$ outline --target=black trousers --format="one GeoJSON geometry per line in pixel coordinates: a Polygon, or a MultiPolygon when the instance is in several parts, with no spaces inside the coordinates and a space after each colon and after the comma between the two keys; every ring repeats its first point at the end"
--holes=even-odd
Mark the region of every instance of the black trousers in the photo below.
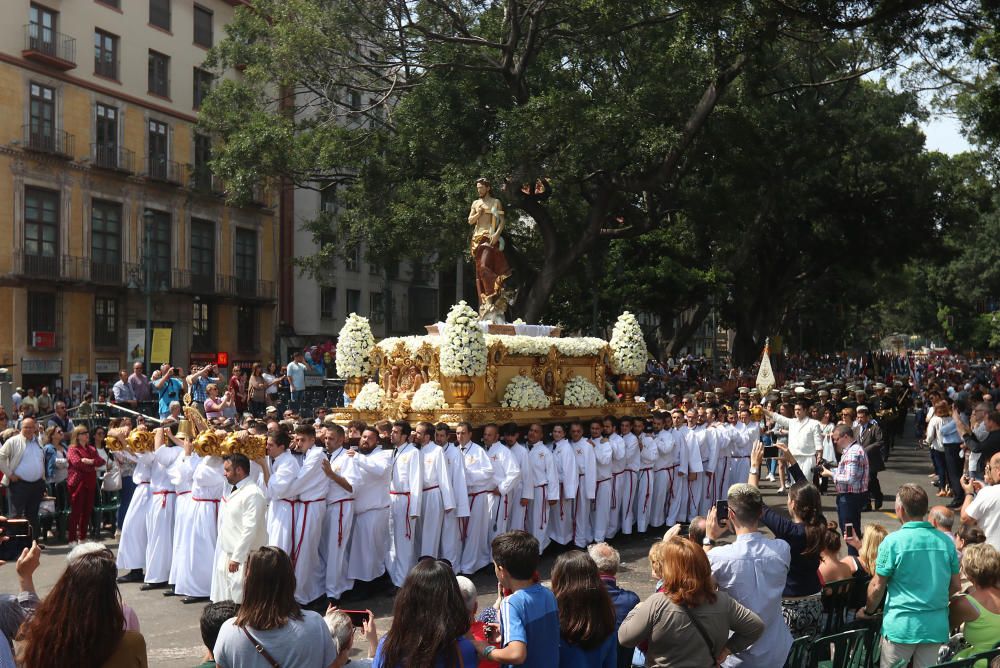
{"type": "Polygon", "coordinates": [[[961,485],[961,478],[963,470],[963,462],[961,456],[961,443],[944,443],[945,462],[948,480],[953,496],[953,504],[960,505],[964,502],[965,493],[961,485]]]}
{"type": "Polygon", "coordinates": [[[35,539],[39,539],[41,532],[39,517],[39,507],[46,489],[46,483],[44,478],[30,483],[22,480],[11,483],[8,490],[8,495],[11,517],[28,519],[32,527],[35,539]]]}

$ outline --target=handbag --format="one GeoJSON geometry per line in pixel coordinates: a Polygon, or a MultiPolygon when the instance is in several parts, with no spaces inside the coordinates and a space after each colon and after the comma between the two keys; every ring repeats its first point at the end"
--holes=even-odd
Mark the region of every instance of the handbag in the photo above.
{"type": "Polygon", "coordinates": [[[688,617],[699,633],[702,637],[708,649],[712,661],[711,666],[715,668],[719,666],[718,655],[707,631],[700,621],[696,618],[688,607],[681,605],[680,607],[685,611],[688,617]]]}
{"type": "Polygon", "coordinates": [[[122,477],[120,468],[116,466],[112,469],[107,470],[102,481],[102,491],[107,492],[114,492],[122,490],[122,477]]]}
{"type": "Polygon", "coordinates": [[[281,668],[280,665],[259,641],[248,631],[246,627],[240,627],[247,638],[253,645],[258,654],[267,661],[272,668],[281,668]]]}

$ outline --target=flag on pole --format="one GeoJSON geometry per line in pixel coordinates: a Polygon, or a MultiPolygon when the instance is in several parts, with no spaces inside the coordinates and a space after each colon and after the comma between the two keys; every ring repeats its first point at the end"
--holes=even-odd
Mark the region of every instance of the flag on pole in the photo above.
{"type": "Polygon", "coordinates": [[[756,382],[756,386],[761,395],[762,399],[775,387],[775,378],[773,374],[769,357],[769,339],[767,339],[765,345],[756,382]]]}

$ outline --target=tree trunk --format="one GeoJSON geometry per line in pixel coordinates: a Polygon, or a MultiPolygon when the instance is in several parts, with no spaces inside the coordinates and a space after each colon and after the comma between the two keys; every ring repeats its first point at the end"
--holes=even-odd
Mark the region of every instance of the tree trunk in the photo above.
{"type": "MultiPolygon", "coordinates": [[[[706,300],[698,304],[693,310],[688,309],[679,316],[679,326],[670,333],[670,338],[664,349],[667,357],[676,357],[704,321],[710,311],[710,305],[706,300]]],[[[668,332],[663,326],[665,316],[661,315],[661,331],[668,332]]]]}
{"type": "Polygon", "coordinates": [[[546,262],[536,275],[522,303],[523,320],[528,323],[536,324],[545,313],[548,302],[557,280],[557,268],[553,262],[546,262]]]}

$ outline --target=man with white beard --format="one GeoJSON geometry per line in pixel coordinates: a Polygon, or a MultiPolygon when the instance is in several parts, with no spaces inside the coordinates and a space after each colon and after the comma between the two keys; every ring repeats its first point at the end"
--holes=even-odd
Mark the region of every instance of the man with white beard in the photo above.
{"type": "Polygon", "coordinates": [[[489,537],[491,521],[488,497],[498,493],[494,468],[490,458],[482,447],[472,441],[472,428],[470,423],[462,421],[457,425],[456,432],[463,458],[469,506],[469,514],[464,523],[463,534],[463,548],[460,563],[456,569],[459,574],[470,575],[491,563],[492,559],[489,537]]]}
{"type": "Polygon", "coordinates": [[[652,479],[653,483],[652,489],[651,510],[649,514],[649,526],[660,527],[665,524],[668,510],[669,498],[672,482],[670,471],[675,462],[675,443],[671,433],[664,428],[665,423],[664,414],[657,413],[652,416],[653,434],[644,434],[643,441],[644,447],[656,451],[657,455],[654,466],[652,479]]]}
{"type": "Polygon", "coordinates": [[[510,492],[511,512],[507,530],[528,530],[526,517],[529,504],[533,496],[533,481],[528,463],[529,450],[519,442],[520,431],[517,425],[513,423],[506,423],[502,429],[502,440],[509,449],[511,454],[521,473],[520,479],[515,483],[510,492]]]}
{"type": "Polygon", "coordinates": [[[494,469],[494,478],[498,494],[490,494],[488,508],[490,525],[489,542],[498,535],[506,532],[514,506],[519,506],[521,498],[512,496],[515,487],[520,480],[521,473],[517,463],[507,446],[499,441],[499,427],[493,423],[483,426],[483,445],[494,469]]]}
{"type": "Polygon", "coordinates": [[[325,595],[326,569],[320,555],[325,519],[329,481],[324,470],[323,463],[328,461],[322,442],[317,444],[315,427],[311,424],[299,424],[294,431],[294,450],[303,456],[292,491],[297,498],[293,508],[293,550],[290,554],[295,571],[296,579],[295,599],[301,604],[306,605],[325,595]]]}
{"type": "Polygon", "coordinates": [[[637,531],[641,533],[645,532],[649,526],[650,516],[652,512],[653,486],[653,473],[659,454],[658,446],[653,445],[647,446],[644,441],[648,436],[645,432],[646,419],[636,417],[632,424],[632,433],[637,442],[637,447],[639,451],[639,465],[637,474],[635,512],[637,531]]]}
{"type": "Polygon", "coordinates": [[[610,537],[608,533],[614,495],[614,482],[612,471],[613,450],[610,441],[603,433],[603,421],[596,419],[589,423],[590,438],[587,439],[593,450],[595,461],[595,496],[594,501],[591,505],[590,524],[592,531],[591,542],[601,542],[610,537]]]}
{"type": "MultiPolygon", "coordinates": [[[[685,421],[685,413],[679,409],[674,409],[671,414],[673,424],[672,433],[675,443],[675,460],[667,520],[667,524],[671,526],[678,522],[685,522],[688,518],[688,503],[689,467],[691,459],[692,441],[691,429],[685,421]]],[[[700,455],[698,464],[700,469],[700,455]]]]}
{"type": "Polygon", "coordinates": [[[388,545],[389,523],[389,482],[393,451],[378,449],[379,437],[375,427],[363,430],[358,450],[349,450],[344,454],[354,460],[359,476],[358,482],[355,486],[355,507],[354,524],[350,542],[347,578],[356,582],[369,583],[385,574],[385,557],[388,545]]]}
{"type": "Polygon", "coordinates": [[[626,470],[627,465],[624,442],[617,432],[618,420],[612,416],[605,416],[602,420],[602,435],[607,439],[612,448],[611,481],[611,503],[606,538],[613,538],[620,530],[623,515],[622,510],[628,478],[626,470]]]}
{"type": "Polygon", "coordinates": [[[150,479],[154,454],[150,452],[135,454],[128,450],[128,445],[123,435],[115,434],[123,449],[119,451],[124,457],[134,460],[136,464],[133,474],[133,481],[136,486],[123,521],[116,563],[118,569],[126,569],[130,572],[116,579],[119,583],[142,582],[145,563],[145,555],[148,538],[146,519],[149,514],[152,498],[150,487],[150,479]]]}
{"type": "Polygon", "coordinates": [[[214,553],[217,541],[220,505],[225,486],[224,461],[218,456],[199,457],[192,475],[191,490],[191,509],[188,527],[181,530],[187,535],[181,540],[183,547],[175,552],[175,561],[179,562],[175,587],[175,594],[183,596],[182,603],[188,604],[206,601],[211,593],[213,565],[205,556],[214,553]]]}
{"type": "Polygon", "coordinates": [[[574,517],[573,542],[577,547],[584,548],[593,541],[593,528],[591,524],[591,518],[592,506],[596,497],[596,457],[593,448],[583,435],[583,427],[581,422],[573,422],[570,426],[570,444],[574,451],[577,468],[578,482],[574,517]]]}
{"type": "Polygon", "coordinates": [[[266,522],[269,545],[278,547],[291,556],[294,552],[293,532],[294,522],[294,507],[298,497],[294,493],[298,473],[301,467],[300,463],[290,449],[292,438],[284,428],[275,430],[274,437],[267,440],[266,450],[269,460],[269,466],[263,467],[262,473],[265,495],[270,499],[266,522]]]}
{"type": "Polygon", "coordinates": [[[423,483],[422,459],[419,451],[410,441],[412,429],[408,422],[400,420],[393,423],[390,434],[390,440],[394,450],[389,481],[390,515],[389,549],[386,555],[386,566],[394,587],[400,587],[409,571],[416,563],[416,549],[419,544],[416,529],[421,510],[423,483]]]}
{"type": "Polygon", "coordinates": [[[638,474],[641,464],[641,456],[638,439],[632,432],[633,419],[623,416],[618,426],[625,453],[624,489],[619,498],[619,503],[621,518],[621,530],[623,534],[630,535],[635,525],[637,489],[638,485],[638,474]]]}
{"type": "Polygon", "coordinates": [[[569,545],[573,540],[574,519],[579,479],[574,449],[566,438],[565,428],[561,425],[555,425],[552,429],[553,455],[556,462],[557,472],[559,478],[558,499],[558,505],[551,508],[551,515],[548,525],[551,540],[561,545],[569,545]]]}
{"type": "Polygon", "coordinates": [[[434,426],[428,422],[419,422],[416,426],[416,446],[423,461],[422,468],[422,505],[418,530],[420,540],[418,557],[426,557],[441,558],[441,538],[444,519],[447,514],[454,515],[456,505],[446,460],[442,447],[433,442],[434,426]]]}
{"type": "Polygon", "coordinates": [[[469,497],[466,485],[465,469],[463,455],[459,447],[449,441],[449,427],[444,423],[438,423],[434,429],[434,442],[441,449],[445,462],[445,467],[455,501],[455,510],[444,514],[441,529],[441,536],[438,551],[440,558],[445,559],[456,571],[460,565],[463,545],[462,538],[463,525],[469,516],[469,497]]]}
{"type": "Polygon", "coordinates": [[[325,585],[327,597],[337,603],[341,595],[352,587],[353,583],[347,576],[347,562],[345,558],[353,526],[355,486],[361,479],[355,459],[349,456],[344,447],[345,433],[343,427],[335,423],[327,423],[325,427],[324,438],[328,459],[321,465],[328,480],[324,534],[321,540],[322,560],[325,565],[325,585]]]}
{"type": "Polygon", "coordinates": [[[551,508],[558,502],[559,479],[555,456],[543,441],[543,426],[538,423],[532,423],[529,428],[527,436],[528,450],[525,479],[530,480],[532,496],[526,515],[526,530],[536,537],[539,544],[540,555],[551,541],[548,532],[548,522],[551,508]]]}
{"type": "Polygon", "coordinates": [[[173,553],[173,525],[176,500],[176,492],[170,480],[169,469],[182,453],[181,448],[175,446],[164,434],[164,428],[155,429],[155,444],[150,481],[152,499],[147,518],[147,539],[144,583],[140,589],[145,590],[159,589],[167,587],[173,553]]]}

